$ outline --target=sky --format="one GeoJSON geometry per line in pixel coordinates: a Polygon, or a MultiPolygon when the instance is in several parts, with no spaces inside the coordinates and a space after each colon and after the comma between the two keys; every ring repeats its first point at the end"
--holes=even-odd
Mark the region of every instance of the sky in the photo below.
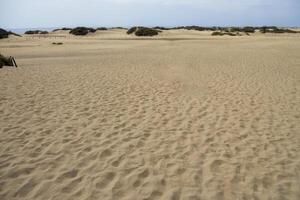
{"type": "Polygon", "coordinates": [[[108,27],[121,26],[125,27],[136,26],[184,26],[188,25],[211,26],[252,26],[269,25],[293,27],[300,27],[300,0],[0,0],[1,9],[0,16],[0,27],[8,29],[18,28],[59,27],[71,27],[82,26],[99,27],[103,26],[108,27]]]}

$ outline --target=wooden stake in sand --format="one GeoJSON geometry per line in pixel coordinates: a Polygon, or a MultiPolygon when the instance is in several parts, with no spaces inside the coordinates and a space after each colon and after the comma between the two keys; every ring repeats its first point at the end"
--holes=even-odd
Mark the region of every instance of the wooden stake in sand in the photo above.
{"type": "Polygon", "coordinates": [[[10,57],[12,61],[14,66],[17,67],[18,67],[14,58],[15,57],[10,57]]]}

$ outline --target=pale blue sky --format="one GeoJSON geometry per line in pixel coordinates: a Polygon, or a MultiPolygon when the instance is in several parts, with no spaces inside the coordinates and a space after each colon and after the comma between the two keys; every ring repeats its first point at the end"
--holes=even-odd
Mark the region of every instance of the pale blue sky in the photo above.
{"type": "Polygon", "coordinates": [[[9,29],[16,28],[58,27],[91,26],[126,26],[126,27],[135,25],[152,26],[158,25],[163,26],[197,25],[204,26],[233,26],[256,25],[295,26],[300,26],[300,0],[0,0],[1,9],[0,16],[0,27],[9,29]]]}

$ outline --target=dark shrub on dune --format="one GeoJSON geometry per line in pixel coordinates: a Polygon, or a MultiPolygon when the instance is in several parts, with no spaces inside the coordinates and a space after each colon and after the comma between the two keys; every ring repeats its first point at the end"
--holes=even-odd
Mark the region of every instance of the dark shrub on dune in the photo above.
{"type": "Polygon", "coordinates": [[[233,33],[236,33],[243,32],[247,35],[249,35],[249,33],[253,33],[255,32],[255,28],[253,27],[218,27],[220,28],[216,28],[216,30],[220,30],[220,31],[228,33],[226,34],[229,35],[233,35],[231,36],[238,35],[233,33]],[[233,34],[230,34],[231,33],[233,34]]]}
{"type": "Polygon", "coordinates": [[[236,34],[231,32],[228,32],[224,33],[224,35],[233,36],[238,36],[240,34],[236,34]]]}
{"type": "Polygon", "coordinates": [[[72,28],[63,27],[61,30],[68,31],[68,30],[72,30],[72,28]]]}
{"type": "Polygon", "coordinates": [[[274,30],[279,28],[275,26],[265,26],[265,28],[274,30]]]}
{"type": "Polygon", "coordinates": [[[287,29],[278,29],[271,31],[274,33],[300,33],[298,32],[293,30],[287,29]]]}
{"type": "Polygon", "coordinates": [[[182,26],[178,26],[180,27],[175,27],[169,28],[172,30],[184,29],[184,27],[182,26]]]}
{"type": "Polygon", "coordinates": [[[68,33],[75,35],[86,35],[90,32],[86,29],[78,28],[76,28],[72,30],[68,33]]]}
{"type": "Polygon", "coordinates": [[[222,36],[224,34],[221,32],[215,31],[217,32],[214,32],[210,35],[215,36],[222,36]]]}
{"type": "Polygon", "coordinates": [[[187,26],[186,28],[187,30],[191,30],[204,31],[206,30],[206,28],[197,26],[187,26]]]}
{"type": "Polygon", "coordinates": [[[64,28],[54,29],[52,32],[63,30],[64,31],[68,31],[72,30],[72,28],[62,27],[64,28]]]}
{"type": "Polygon", "coordinates": [[[42,31],[38,30],[28,30],[30,31],[26,31],[25,34],[38,34],[42,31]]]}
{"type": "Polygon", "coordinates": [[[10,31],[6,31],[6,30],[0,28],[0,39],[8,38],[9,35],[13,35],[21,37],[21,36],[17,34],[10,31]]]}
{"type": "Polygon", "coordinates": [[[247,26],[249,27],[245,27],[241,30],[243,30],[243,32],[248,33],[254,33],[255,32],[255,28],[253,27],[251,27],[247,26]]]}
{"type": "Polygon", "coordinates": [[[158,26],[154,26],[156,27],[153,27],[153,29],[164,30],[170,30],[170,28],[162,27],[158,26]]]}
{"type": "Polygon", "coordinates": [[[0,39],[7,38],[8,38],[9,34],[10,33],[5,30],[0,28],[0,39]]]}
{"type": "Polygon", "coordinates": [[[157,30],[149,28],[144,27],[140,27],[135,33],[136,36],[153,36],[158,35],[159,32],[157,30]]]}
{"type": "Polygon", "coordinates": [[[275,30],[270,30],[266,32],[275,33],[298,33],[298,32],[293,30],[287,29],[273,29],[275,30]]]}
{"type": "Polygon", "coordinates": [[[48,34],[49,32],[48,31],[34,30],[28,30],[30,31],[26,31],[25,34],[48,34]]]}
{"type": "Polygon", "coordinates": [[[91,28],[90,27],[89,32],[95,33],[93,32],[95,32],[98,30],[91,28]]]}
{"type": "Polygon", "coordinates": [[[61,42],[54,42],[51,44],[56,45],[63,45],[63,43],[61,42]]]}
{"type": "Polygon", "coordinates": [[[275,26],[262,26],[264,27],[260,27],[260,32],[263,33],[299,33],[299,32],[292,30],[288,29],[278,28],[275,26]]]}
{"type": "Polygon", "coordinates": [[[144,27],[134,27],[130,28],[127,32],[127,34],[130,34],[135,33],[136,36],[153,36],[158,35],[159,31],[160,33],[161,31],[150,28],[144,27]]]}
{"type": "Polygon", "coordinates": [[[127,34],[131,34],[135,32],[138,28],[139,27],[134,27],[130,28],[127,32],[127,34]]]}
{"type": "Polygon", "coordinates": [[[128,30],[128,28],[120,27],[112,27],[109,29],[119,29],[128,30]]]}
{"type": "Polygon", "coordinates": [[[38,34],[34,31],[27,31],[23,34],[38,34]]]}
{"type": "Polygon", "coordinates": [[[268,28],[264,26],[260,28],[260,32],[262,33],[266,33],[268,29],[266,29],[268,28]]]}
{"type": "Polygon", "coordinates": [[[50,32],[46,31],[41,31],[40,34],[48,34],[50,32]]]}
{"type": "Polygon", "coordinates": [[[228,32],[241,32],[242,30],[242,28],[236,27],[232,27],[228,28],[225,28],[225,31],[228,32]]]}
{"type": "Polygon", "coordinates": [[[274,32],[272,31],[277,30],[279,29],[275,26],[263,26],[261,28],[260,26],[260,31],[261,33],[274,32]]]}
{"type": "Polygon", "coordinates": [[[96,33],[96,29],[84,27],[77,27],[73,29],[68,33],[75,35],[77,35],[81,36],[86,35],[90,32],[94,33],[95,31],[96,33]]]}
{"type": "Polygon", "coordinates": [[[218,27],[207,27],[206,30],[209,31],[215,31],[219,30],[218,27]]]}
{"type": "Polygon", "coordinates": [[[270,33],[284,33],[288,32],[284,29],[270,29],[272,30],[268,30],[265,32],[270,33]]]}
{"type": "Polygon", "coordinates": [[[207,31],[205,30],[212,31],[217,30],[216,27],[208,27],[192,26],[181,26],[177,27],[169,28],[169,30],[173,30],[171,29],[175,30],[180,29],[190,30],[203,31],[207,31]]]}
{"type": "Polygon", "coordinates": [[[109,30],[105,27],[99,27],[95,30],[99,30],[102,31],[109,30]]]}
{"type": "Polygon", "coordinates": [[[292,30],[288,29],[285,29],[285,32],[288,33],[300,33],[299,31],[292,30]]]}
{"type": "Polygon", "coordinates": [[[229,32],[243,32],[247,34],[248,33],[253,33],[255,32],[255,28],[253,27],[231,27],[229,28],[221,28],[222,31],[229,32]]]}

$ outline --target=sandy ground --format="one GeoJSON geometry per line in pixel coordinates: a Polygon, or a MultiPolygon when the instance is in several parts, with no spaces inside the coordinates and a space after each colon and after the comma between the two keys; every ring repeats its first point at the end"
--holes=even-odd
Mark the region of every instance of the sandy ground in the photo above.
{"type": "Polygon", "coordinates": [[[300,198],[300,35],[263,35],[236,37],[213,37],[204,32],[186,31],[166,31],[161,36],[150,39],[137,39],[120,30],[104,31],[85,37],[73,37],[59,31],[47,38],[29,37],[0,40],[0,49],[2,54],[15,56],[20,68],[4,68],[0,70],[0,200],[100,200],[112,199],[143,200],[222,200],[296,200],[300,198]],[[65,42],[60,46],[52,45],[52,42],[65,42]]]}

